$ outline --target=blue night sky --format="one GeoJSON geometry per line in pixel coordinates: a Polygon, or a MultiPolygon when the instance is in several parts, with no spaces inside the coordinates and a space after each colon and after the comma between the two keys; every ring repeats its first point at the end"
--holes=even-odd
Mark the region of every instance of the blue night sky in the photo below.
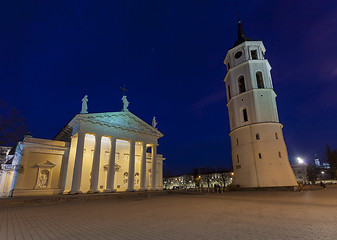
{"type": "Polygon", "coordinates": [[[308,161],[312,161],[316,152],[322,160],[326,144],[337,149],[337,1],[295,1],[291,0],[269,1],[183,1],[179,0],[171,1],[81,1],[2,1],[0,7],[0,64],[1,98],[10,105],[17,108],[25,116],[29,130],[34,137],[52,139],[66,123],[81,110],[81,100],[86,93],[89,97],[89,112],[113,112],[122,110],[122,91],[118,88],[126,83],[130,111],[149,123],[156,115],[159,130],[166,135],[159,141],[160,145],[158,151],[166,156],[165,169],[175,174],[186,173],[196,167],[211,166],[231,167],[231,152],[228,113],[226,105],[225,86],[223,82],[226,70],[223,60],[228,49],[232,47],[237,38],[237,11],[239,10],[246,35],[253,39],[261,39],[267,48],[266,56],[272,67],[272,77],[277,99],[280,122],[284,124],[284,134],[291,162],[299,155],[308,161]]]}

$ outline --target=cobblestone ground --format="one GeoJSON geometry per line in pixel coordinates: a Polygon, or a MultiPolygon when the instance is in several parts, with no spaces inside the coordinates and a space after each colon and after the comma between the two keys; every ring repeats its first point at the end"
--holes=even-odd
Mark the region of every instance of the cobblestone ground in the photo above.
{"type": "Polygon", "coordinates": [[[132,199],[92,200],[88,201],[77,200],[61,203],[57,202],[42,205],[0,206],[0,239],[28,239],[32,240],[47,239],[150,239],[264,239],[329,239],[333,240],[337,239],[337,188],[330,188],[325,190],[306,192],[234,192],[222,194],[192,195],[171,194],[163,196],[157,196],[141,199],[132,199]]]}

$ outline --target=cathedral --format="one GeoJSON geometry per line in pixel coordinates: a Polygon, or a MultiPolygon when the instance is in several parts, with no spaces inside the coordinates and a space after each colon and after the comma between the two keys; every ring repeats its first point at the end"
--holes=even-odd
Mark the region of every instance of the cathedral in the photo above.
{"type": "Polygon", "coordinates": [[[265,47],[262,41],[254,41],[246,37],[244,33],[241,21],[238,22],[238,38],[234,45],[227,53],[224,63],[227,67],[227,73],[224,80],[226,85],[227,99],[230,127],[230,134],[232,150],[232,158],[234,174],[233,184],[245,188],[276,187],[291,187],[297,185],[296,179],[289,162],[287,150],[282,131],[283,126],[279,121],[276,103],[276,93],[274,92],[271,75],[271,67],[267,59],[265,59],[265,47]]]}
{"type": "Polygon", "coordinates": [[[164,136],[156,127],[157,123],[154,117],[151,125],[147,123],[129,111],[128,107],[129,103],[125,95],[122,99],[123,103],[123,110],[119,112],[88,113],[87,108],[88,97],[86,95],[82,100],[82,111],[76,115],[72,119],[52,140],[36,138],[28,136],[8,153],[5,162],[2,166],[0,177],[0,196],[21,196],[89,193],[156,190],[162,190],[162,182],[163,156],[157,153],[158,139],[164,136]]]}

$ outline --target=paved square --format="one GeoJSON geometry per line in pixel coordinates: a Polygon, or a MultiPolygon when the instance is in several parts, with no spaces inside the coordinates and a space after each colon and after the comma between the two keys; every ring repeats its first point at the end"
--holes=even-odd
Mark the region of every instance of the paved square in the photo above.
{"type": "Polygon", "coordinates": [[[0,206],[0,239],[28,239],[32,240],[45,239],[264,239],[337,239],[337,187],[331,187],[326,190],[302,192],[233,192],[222,194],[194,195],[172,194],[142,198],[93,200],[72,200],[68,202],[56,202],[40,205],[0,206]]]}

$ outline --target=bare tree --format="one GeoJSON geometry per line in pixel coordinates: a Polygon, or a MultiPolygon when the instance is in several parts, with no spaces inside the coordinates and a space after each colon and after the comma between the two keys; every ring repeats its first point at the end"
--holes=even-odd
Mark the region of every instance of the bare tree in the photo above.
{"type": "Polygon", "coordinates": [[[9,107],[4,101],[0,99],[0,145],[11,146],[15,144],[16,142],[20,141],[27,132],[27,129],[25,124],[25,120],[22,114],[14,108],[13,107],[9,107]]]}
{"type": "Polygon", "coordinates": [[[337,150],[331,150],[329,146],[330,145],[327,145],[326,150],[326,155],[328,162],[330,165],[330,171],[334,179],[337,179],[337,150]]]}

